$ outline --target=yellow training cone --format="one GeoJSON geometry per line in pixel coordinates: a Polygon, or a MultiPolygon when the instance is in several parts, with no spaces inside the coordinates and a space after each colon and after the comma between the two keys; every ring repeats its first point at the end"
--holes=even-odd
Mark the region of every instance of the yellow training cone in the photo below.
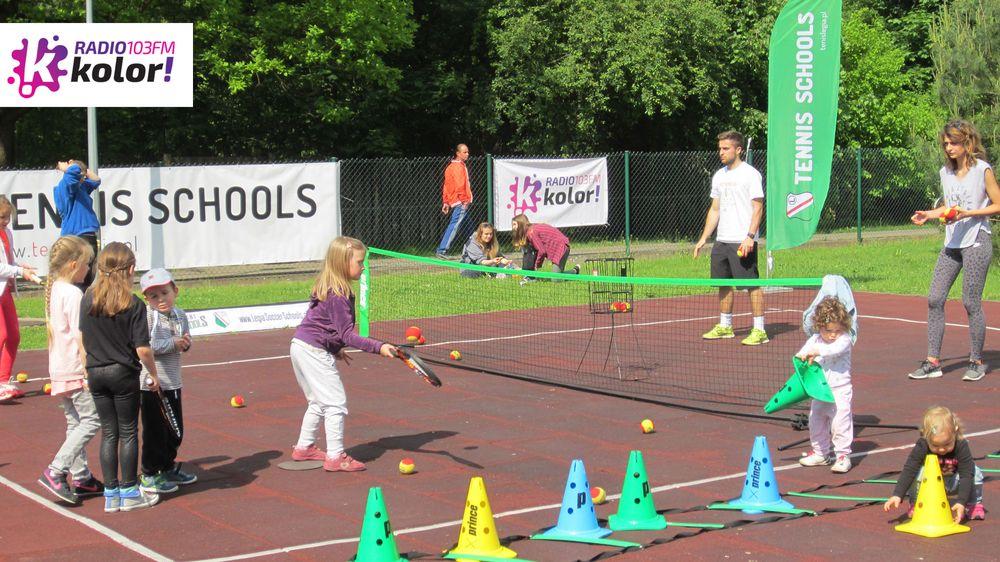
{"type": "Polygon", "coordinates": [[[949,505],[937,455],[928,454],[925,460],[912,520],[906,523],[895,526],[895,530],[932,538],[971,531],[969,527],[954,522],[953,515],[949,505]]]}
{"type": "Polygon", "coordinates": [[[478,556],[500,558],[513,558],[517,556],[516,552],[500,545],[499,538],[494,522],[492,510],[487,495],[485,484],[481,477],[473,477],[470,482],[462,524],[457,546],[446,554],[448,558],[462,560],[461,555],[468,555],[470,560],[476,560],[478,556]]]}

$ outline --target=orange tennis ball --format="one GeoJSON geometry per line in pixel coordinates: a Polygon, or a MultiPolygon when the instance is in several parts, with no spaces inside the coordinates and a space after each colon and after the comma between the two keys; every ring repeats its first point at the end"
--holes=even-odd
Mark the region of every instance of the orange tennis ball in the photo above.
{"type": "Polygon", "coordinates": [[[417,344],[422,345],[426,343],[426,339],[421,335],[418,340],[417,343],[417,344]]]}
{"type": "Polygon", "coordinates": [[[16,381],[20,383],[22,383],[27,382],[29,377],[27,373],[22,371],[23,372],[18,372],[16,376],[16,381]]]}
{"type": "Polygon", "coordinates": [[[420,328],[415,326],[411,326],[405,330],[405,335],[407,342],[415,343],[419,340],[422,334],[420,328]]]}
{"type": "Polygon", "coordinates": [[[643,419],[640,425],[642,431],[644,434],[648,434],[654,432],[654,425],[651,419],[643,419]]]}
{"type": "Polygon", "coordinates": [[[461,353],[457,350],[452,350],[449,355],[451,359],[457,361],[461,360],[461,353]]]}
{"type": "Polygon", "coordinates": [[[240,408],[245,407],[246,404],[244,398],[240,395],[235,395],[231,397],[230,404],[234,408],[240,408]]]}
{"type": "Polygon", "coordinates": [[[415,470],[415,464],[412,458],[405,458],[400,461],[398,468],[400,473],[405,475],[412,474],[415,470]]]}
{"type": "Polygon", "coordinates": [[[596,505],[604,504],[607,500],[606,492],[603,488],[598,486],[591,487],[591,495],[593,503],[596,505]]]}
{"type": "Polygon", "coordinates": [[[50,395],[52,390],[52,388],[51,384],[47,383],[43,386],[43,392],[50,395]]]}

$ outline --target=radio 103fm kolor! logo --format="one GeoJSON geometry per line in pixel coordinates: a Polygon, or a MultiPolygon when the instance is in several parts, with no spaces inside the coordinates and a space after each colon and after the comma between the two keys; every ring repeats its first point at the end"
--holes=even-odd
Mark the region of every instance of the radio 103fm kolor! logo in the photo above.
{"type": "Polygon", "coordinates": [[[26,99],[31,98],[41,88],[46,88],[52,92],[58,92],[62,83],[170,83],[176,48],[175,41],[71,41],[65,46],[58,35],[35,39],[21,38],[21,47],[10,53],[16,64],[12,75],[7,77],[7,83],[16,87],[19,95],[26,99]]]}

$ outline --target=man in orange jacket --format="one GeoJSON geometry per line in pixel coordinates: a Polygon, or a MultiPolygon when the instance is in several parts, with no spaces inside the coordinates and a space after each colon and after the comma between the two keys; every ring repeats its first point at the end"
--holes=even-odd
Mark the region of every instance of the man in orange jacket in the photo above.
{"type": "Polygon", "coordinates": [[[447,259],[446,253],[455,237],[472,201],[472,194],[468,171],[465,163],[469,156],[469,150],[466,144],[459,144],[456,148],[454,158],[449,164],[445,171],[442,192],[442,205],[441,212],[446,215],[451,211],[451,217],[436,251],[436,257],[440,259],[447,259]]]}

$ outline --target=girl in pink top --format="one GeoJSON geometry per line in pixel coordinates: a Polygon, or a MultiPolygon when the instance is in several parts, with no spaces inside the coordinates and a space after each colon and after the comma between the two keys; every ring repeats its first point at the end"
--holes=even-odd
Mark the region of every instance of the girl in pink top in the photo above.
{"type": "Polygon", "coordinates": [[[13,296],[16,291],[15,278],[19,276],[26,280],[37,280],[34,268],[17,264],[14,259],[14,251],[12,246],[13,232],[9,226],[14,210],[13,206],[6,196],[0,195],[0,296],[0,403],[24,396],[15,382],[10,379],[20,340],[18,318],[13,296]]]}
{"type": "MultiPolygon", "coordinates": [[[[532,224],[524,214],[520,214],[512,218],[512,240],[515,249],[524,249],[525,253],[523,269],[537,270],[547,258],[552,264],[552,272],[563,273],[570,254],[570,246],[568,238],[556,228],[544,223],[536,223],[532,224]]],[[[580,269],[578,263],[570,271],[577,275],[580,269]]]]}
{"type": "Polygon", "coordinates": [[[88,274],[93,252],[89,243],[78,236],[63,236],[50,247],[49,275],[45,289],[46,314],[49,351],[49,371],[52,387],[52,396],[60,398],[60,405],[66,417],[67,427],[65,440],[50,464],[37,481],[58,498],[66,502],[76,504],[81,496],[99,495],[103,494],[103,484],[95,478],[89,470],[85,448],[101,426],[92,394],[85,389],[85,374],[79,325],[82,291],[77,287],[88,274]]]}

